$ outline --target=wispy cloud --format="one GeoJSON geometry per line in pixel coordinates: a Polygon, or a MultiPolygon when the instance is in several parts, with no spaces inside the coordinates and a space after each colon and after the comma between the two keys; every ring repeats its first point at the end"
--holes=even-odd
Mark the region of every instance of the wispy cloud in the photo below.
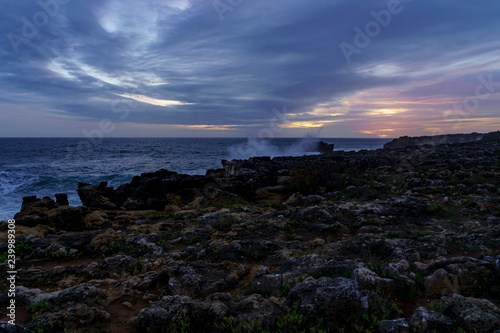
{"type": "Polygon", "coordinates": [[[174,106],[187,105],[191,105],[195,103],[187,103],[179,101],[169,100],[165,100],[153,98],[147,96],[136,94],[130,94],[124,93],[126,94],[115,94],[118,96],[135,100],[139,102],[158,106],[170,107],[174,106]]]}
{"type": "Polygon", "coordinates": [[[498,125],[500,99],[496,91],[466,116],[449,113],[456,104],[475,94],[478,77],[492,75],[493,82],[500,82],[500,43],[493,35],[500,27],[498,19],[500,2],[487,1],[478,5],[466,0],[425,2],[401,0],[403,10],[348,64],[338,45],[344,41],[352,42],[356,26],[362,27],[373,18],[370,12],[387,8],[387,0],[376,0],[364,2],[319,0],[315,1],[247,1],[226,13],[222,22],[211,1],[179,0],[145,0],[140,2],[129,0],[98,0],[83,2],[73,1],[59,7],[43,26],[34,25],[32,16],[45,10],[35,1],[5,2],[0,15],[0,86],[0,107],[6,116],[0,125],[2,135],[29,136],[36,131],[37,135],[81,135],[82,130],[107,118],[120,123],[115,135],[141,136],[149,134],[153,129],[162,135],[230,133],[234,135],[256,134],[273,116],[273,108],[288,107],[289,123],[280,125],[280,136],[304,135],[309,130],[324,136],[388,136],[429,134],[440,131],[457,132],[494,130],[498,125]],[[111,106],[121,99],[135,103],[125,122],[117,117],[111,106]],[[29,113],[32,123],[52,121],[45,132],[15,114],[15,110],[29,113]],[[10,34],[19,36],[16,54],[10,34]],[[27,37],[30,23],[37,32],[27,37]]]}

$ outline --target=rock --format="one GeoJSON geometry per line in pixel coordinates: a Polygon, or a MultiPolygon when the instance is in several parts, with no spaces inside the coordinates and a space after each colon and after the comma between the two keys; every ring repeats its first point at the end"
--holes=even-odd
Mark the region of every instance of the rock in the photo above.
{"type": "Polygon", "coordinates": [[[450,296],[443,296],[441,299],[442,306],[446,307],[444,313],[448,315],[463,329],[475,332],[485,332],[500,328],[500,308],[499,308],[491,302],[485,299],[469,298],[464,297],[458,294],[454,294],[450,296]]]}
{"type": "Polygon", "coordinates": [[[11,324],[7,322],[0,321],[0,332],[5,333],[15,333],[28,332],[28,330],[24,327],[20,326],[16,324],[11,324]]]}
{"type": "Polygon", "coordinates": [[[308,207],[303,209],[299,209],[296,213],[292,215],[292,218],[297,220],[306,222],[311,223],[333,223],[334,221],[332,215],[325,209],[317,206],[312,207],[308,207]]]}
{"type": "Polygon", "coordinates": [[[94,251],[99,251],[103,253],[107,252],[107,250],[110,246],[111,244],[115,244],[117,245],[119,237],[117,236],[115,231],[112,229],[107,229],[103,232],[98,233],[89,243],[90,248],[94,251]]]}
{"type": "Polygon", "coordinates": [[[226,289],[230,286],[237,283],[240,279],[248,273],[247,269],[243,265],[239,265],[227,262],[215,264],[209,264],[202,261],[195,261],[186,266],[180,266],[169,271],[171,276],[168,282],[168,287],[172,294],[185,295],[196,297],[222,291],[226,289]]]}
{"type": "Polygon", "coordinates": [[[152,257],[157,257],[163,254],[164,252],[163,248],[156,243],[159,242],[160,238],[159,234],[154,233],[147,235],[142,235],[126,239],[124,246],[124,251],[136,255],[152,257]]]}
{"type": "Polygon", "coordinates": [[[65,328],[70,328],[74,329],[80,325],[92,323],[100,319],[109,319],[111,315],[99,308],[106,302],[107,296],[103,291],[89,284],[82,284],[80,285],[71,287],[61,291],[53,292],[42,292],[38,289],[28,289],[21,286],[16,288],[18,297],[22,300],[31,305],[38,302],[45,302],[46,304],[43,312],[27,324],[27,328],[31,330],[35,330],[46,329],[52,331],[62,330],[65,328]]]}
{"type": "Polygon", "coordinates": [[[396,287],[395,281],[393,279],[383,278],[379,277],[376,273],[372,271],[363,264],[365,263],[360,263],[353,271],[352,277],[358,284],[360,289],[372,289],[377,288],[383,293],[394,295],[396,287]]]}
{"type": "Polygon", "coordinates": [[[77,191],[81,201],[84,206],[94,208],[99,208],[107,210],[111,210],[118,209],[118,205],[111,200],[114,196],[114,191],[112,187],[107,187],[107,182],[101,182],[99,185],[95,186],[85,183],[78,183],[78,189],[77,191]]]}
{"type": "Polygon", "coordinates": [[[67,194],[63,193],[57,193],[56,195],[55,193],[56,203],[59,204],[61,206],[69,205],[68,198],[67,194]]]}
{"type": "MultiPolygon", "coordinates": [[[[64,194],[56,194],[56,202],[50,198],[26,197],[16,219],[16,259],[18,298],[27,305],[45,301],[47,308],[34,319],[29,315],[25,324],[29,330],[60,331],[110,330],[110,313],[114,314],[113,325],[117,328],[116,310],[132,315],[136,306],[148,304],[135,319],[140,331],[182,331],[188,325],[192,332],[261,330],[273,332],[283,330],[284,321],[296,320],[293,329],[349,330],[359,328],[346,321],[363,316],[363,330],[387,332],[408,332],[408,318],[381,320],[401,316],[391,305],[402,301],[406,311],[414,301],[421,305],[425,298],[442,297],[442,312],[419,308],[410,319],[410,330],[420,332],[470,330],[491,331],[498,327],[498,309],[486,300],[498,300],[497,281],[500,277],[500,256],[495,255],[500,247],[500,199],[495,194],[500,186],[500,146],[497,141],[475,142],[351,152],[332,151],[328,154],[293,157],[264,157],[223,162],[224,169],[211,170],[204,176],[184,175],[164,170],[140,175],[115,190],[104,182],[98,185],[80,184],[79,193],[85,205],[78,207],[67,206],[64,194]],[[335,327],[319,327],[318,318],[324,318],[323,323],[334,323],[335,327]],[[109,291],[110,299],[106,298],[103,290],[109,291]]],[[[10,248],[6,238],[0,239],[0,253],[7,253],[10,248]]],[[[0,229],[5,237],[12,223],[1,222],[0,229]]],[[[3,307],[9,299],[6,292],[0,298],[3,307]]],[[[120,327],[124,331],[132,329],[124,320],[120,327]]],[[[0,268],[6,272],[8,263],[3,262],[0,268]]]]}
{"type": "Polygon", "coordinates": [[[85,305],[86,304],[76,303],[78,304],[68,306],[58,311],[45,312],[33,319],[27,326],[31,331],[38,331],[43,330],[61,332],[65,329],[68,330],[75,330],[80,328],[85,325],[89,325],[94,324],[100,321],[109,320],[111,315],[109,313],[98,308],[85,305]]]}
{"type": "Polygon", "coordinates": [[[438,269],[430,276],[425,277],[425,287],[428,294],[442,296],[460,292],[459,280],[457,276],[449,273],[443,269],[438,269]]]}
{"type": "Polygon", "coordinates": [[[129,197],[131,198],[127,198],[125,202],[123,203],[123,207],[127,210],[132,211],[139,210],[143,210],[147,209],[147,207],[145,203],[141,200],[134,197],[129,197]]]}
{"type": "Polygon", "coordinates": [[[384,144],[384,149],[388,149],[403,148],[410,146],[425,145],[434,145],[455,143],[468,142],[473,142],[482,139],[486,134],[470,133],[472,134],[451,134],[430,136],[412,137],[404,136],[397,139],[393,139],[391,142],[384,144]]]}
{"type": "Polygon", "coordinates": [[[435,332],[447,332],[452,330],[453,326],[453,322],[451,318],[439,312],[430,310],[424,307],[418,307],[415,311],[410,320],[410,326],[414,332],[420,333],[435,332]]]}
{"type": "Polygon", "coordinates": [[[32,304],[37,302],[46,301],[56,298],[60,293],[60,291],[50,292],[43,292],[39,289],[30,289],[19,285],[16,289],[16,297],[20,300],[28,304],[32,304]]]}
{"type": "Polygon", "coordinates": [[[82,230],[83,226],[82,219],[83,221],[84,212],[81,207],[62,206],[51,210],[48,214],[47,219],[49,224],[53,225],[55,228],[65,230],[71,231],[76,230],[82,230]]]}
{"type": "Polygon", "coordinates": [[[192,297],[175,295],[176,296],[164,296],[161,301],[155,302],[148,307],[143,309],[139,313],[138,318],[140,318],[140,325],[145,328],[149,328],[152,332],[160,332],[168,328],[171,323],[178,323],[188,315],[189,303],[192,297]]]}
{"type": "Polygon", "coordinates": [[[71,287],[64,290],[59,293],[56,298],[52,298],[55,304],[59,305],[63,305],[69,303],[74,303],[78,302],[81,303],[85,302],[85,303],[94,305],[103,303],[101,302],[108,297],[102,290],[90,284],[85,283],[80,285],[71,287]]]}
{"type": "Polygon", "coordinates": [[[245,323],[250,323],[256,320],[260,322],[264,328],[267,327],[273,327],[278,320],[284,316],[285,312],[283,308],[283,304],[276,299],[272,297],[268,299],[263,298],[261,295],[254,294],[241,298],[239,302],[234,303],[230,302],[226,303],[229,307],[230,312],[236,314],[238,321],[245,323]]]}
{"type": "Polygon", "coordinates": [[[16,224],[29,227],[33,227],[39,224],[49,224],[47,217],[50,211],[51,210],[56,208],[59,206],[49,197],[44,197],[43,199],[39,199],[35,196],[30,196],[28,197],[24,197],[21,209],[21,211],[14,216],[16,224]]]}
{"type": "Polygon", "coordinates": [[[300,311],[307,315],[312,314],[323,316],[334,316],[338,315],[342,316],[342,313],[346,313],[359,310],[361,307],[360,295],[357,283],[350,279],[338,277],[334,279],[327,277],[322,277],[317,280],[312,277],[310,277],[298,284],[289,292],[287,298],[289,302],[300,301],[300,311]]]}
{"type": "Polygon", "coordinates": [[[134,270],[141,267],[140,262],[136,259],[130,256],[122,255],[114,255],[116,256],[106,258],[101,260],[97,263],[95,268],[88,267],[87,269],[90,274],[94,273],[94,269],[104,271],[111,271],[116,274],[119,273],[123,274],[134,270]]]}
{"type": "Polygon", "coordinates": [[[104,227],[107,222],[108,224],[108,220],[106,218],[107,215],[103,210],[99,209],[91,212],[83,217],[82,222],[86,229],[96,229],[104,227]]]}
{"type": "Polygon", "coordinates": [[[329,144],[322,141],[317,142],[313,141],[309,141],[305,143],[304,142],[302,147],[304,152],[314,152],[327,153],[332,152],[334,148],[334,144],[329,144]]]}
{"type": "Polygon", "coordinates": [[[379,331],[381,333],[408,333],[410,332],[410,328],[409,324],[407,320],[403,318],[399,318],[401,319],[389,320],[383,320],[380,322],[379,331]]]}

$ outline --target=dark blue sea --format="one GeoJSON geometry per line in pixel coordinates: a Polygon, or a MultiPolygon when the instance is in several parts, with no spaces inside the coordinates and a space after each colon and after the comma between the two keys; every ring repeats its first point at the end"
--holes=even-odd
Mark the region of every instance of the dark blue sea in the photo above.
{"type": "MultiPolygon", "coordinates": [[[[116,186],[131,181],[132,177],[142,173],[165,169],[188,174],[205,174],[207,169],[220,168],[222,159],[240,159],[255,156],[301,156],[306,154],[303,149],[303,144],[312,139],[275,139],[268,141],[257,139],[235,138],[106,138],[98,141],[76,138],[0,138],[0,220],[10,219],[20,210],[23,196],[34,195],[40,197],[49,196],[53,198],[55,193],[67,193],[71,205],[77,206],[82,205],[76,192],[78,181],[94,184],[107,180],[110,186],[116,186]]],[[[335,144],[335,149],[348,151],[366,149],[370,150],[380,148],[391,139],[320,139],[326,142],[335,144]]]]}

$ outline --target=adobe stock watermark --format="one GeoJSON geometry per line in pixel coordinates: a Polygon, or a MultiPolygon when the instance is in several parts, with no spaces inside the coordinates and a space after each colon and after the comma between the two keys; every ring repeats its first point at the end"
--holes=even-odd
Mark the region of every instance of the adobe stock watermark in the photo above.
{"type": "MultiPolygon", "coordinates": [[[[478,83],[475,88],[474,94],[467,97],[460,103],[453,104],[453,110],[447,110],[443,112],[443,120],[455,119],[455,124],[452,128],[453,131],[458,130],[461,126],[463,119],[468,118],[477,113],[481,103],[481,101],[486,101],[493,95],[500,92],[500,82],[493,82],[493,75],[490,73],[486,78],[481,75],[477,77],[478,83]]],[[[435,130],[444,133],[442,129],[435,130]]]]}
{"type": "Polygon", "coordinates": [[[235,8],[239,7],[244,1],[245,0],[214,0],[212,4],[215,10],[219,17],[220,21],[224,21],[224,17],[225,13],[229,12],[233,12],[235,8]]]}
{"type": "Polygon", "coordinates": [[[7,285],[8,289],[7,292],[7,296],[9,300],[7,308],[7,317],[9,317],[9,324],[15,324],[16,316],[16,281],[17,277],[16,264],[16,254],[15,250],[16,238],[16,221],[13,219],[9,219],[8,222],[7,259],[7,285]]]}
{"type": "Polygon", "coordinates": [[[375,19],[366,23],[363,30],[356,25],[353,29],[356,33],[353,38],[353,45],[343,41],[339,45],[340,48],[348,64],[352,62],[351,58],[354,54],[358,54],[371,43],[373,39],[380,35],[383,29],[388,27],[392,21],[392,17],[401,13],[404,8],[401,4],[401,0],[389,0],[387,3],[387,9],[383,9],[377,12],[373,10],[370,11],[371,16],[375,19]]]}
{"type": "Polygon", "coordinates": [[[15,53],[19,53],[19,47],[23,44],[32,45],[31,40],[36,37],[41,29],[48,25],[51,19],[55,18],[60,12],[61,6],[67,4],[72,0],[40,0],[36,3],[41,7],[39,11],[35,12],[32,16],[28,17],[24,16],[20,18],[21,24],[21,35],[11,32],[7,34],[7,36],[15,53]]]}

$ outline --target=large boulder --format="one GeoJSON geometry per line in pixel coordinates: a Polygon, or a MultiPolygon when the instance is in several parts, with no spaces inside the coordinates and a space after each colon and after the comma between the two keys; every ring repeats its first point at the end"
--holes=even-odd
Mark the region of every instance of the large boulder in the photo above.
{"type": "Polygon", "coordinates": [[[439,312],[428,309],[424,307],[418,307],[410,319],[410,324],[413,331],[418,333],[437,332],[447,332],[452,330],[453,326],[453,322],[451,318],[439,312]]]}
{"type": "Polygon", "coordinates": [[[289,292],[287,299],[292,303],[296,301],[300,301],[300,311],[307,315],[332,316],[337,316],[361,309],[361,299],[357,282],[353,280],[341,277],[337,278],[322,277],[318,279],[310,277],[298,284],[289,292]]]}
{"type": "Polygon", "coordinates": [[[485,299],[469,298],[456,294],[449,296],[444,296],[441,298],[441,302],[446,309],[444,313],[448,315],[462,328],[472,332],[488,332],[500,328],[500,308],[491,302],[485,299]]]}
{"type": "Polygon", "coordinates": [[[117,204],[113,202],[114,192],[113,187],[108,187],[106,181],[95,186],[85,183],[78,183],[78,187],[77,192],[81,201],[84,206],[94,208],[99,208],[107,210],[114,210],[118,209],[117,204]]]}
{"type": "Polygon", "coordinates": [[[366,267],[364,263],[360,263],[356,269],[354,269],[352,276],[354,280],[358,283],[360,289],[376,289],[386,294],[394,294],[396,289],[396,285],[395,280],[381,277],[367,267],[366,267]]]}
{"type": "Polygon", "coordinates": [[[460,292],[459,278],[456,275],[448,273],[446,270],[441,268],[435,271],[432,275],[425,277],[425,287],[428,294],[433,295],[442,296],[460,292]]]}

